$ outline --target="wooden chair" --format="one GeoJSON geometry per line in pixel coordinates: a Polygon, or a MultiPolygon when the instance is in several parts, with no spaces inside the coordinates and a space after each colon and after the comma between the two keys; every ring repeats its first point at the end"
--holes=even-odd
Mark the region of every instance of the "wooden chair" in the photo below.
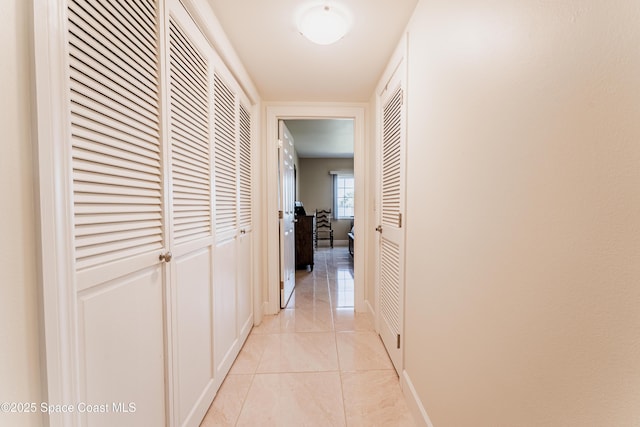
{"type": "Polygon", "coordinates": [[[331,221],[331,209],[316,209],[315,214],[316,214],[315,225],[315,246],[317,250],[319,240],[329,240],[331,248],[333,248],[333,233],[331,221]]]}

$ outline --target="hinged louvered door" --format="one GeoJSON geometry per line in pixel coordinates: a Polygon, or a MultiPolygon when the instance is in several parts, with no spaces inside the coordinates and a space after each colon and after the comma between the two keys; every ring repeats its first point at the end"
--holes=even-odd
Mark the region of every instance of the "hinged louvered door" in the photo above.
{"type": "Polygon", "coordinates": [[[235,356],[234,350],[238,342],[239,332],[237,313],[237,277],[239,220],[238,215],[239,189],[238,160],[238,141],[239,137],[237,88],[231,75],[220,61],[214,72],[214,150],[215,166],[214,170],[215,216],[215,254],[214,283],[216,320],[214,349],[215,370],[222,376],[229,369],[235,356]]]}
{"type": "Polygon", "coordinates": [[[172,348],[172,416],[175,426],[198,426],[215,395],[217,385],[213,365],[213,326],[214,321],[213,298],[213,251],[214,240],[212,172],[213,110],[213,76],[212,51],[206,39],[179,1],[172,0],[168,2],[167,42],[168,62],[169,170],[170,181],[169,202],[172,262],[171,268],[172,320],[171,324],[172,348]]]}
{"type": "Polygon", "coordinates": [[[252,133],[252,116],[248,101],[242,99],[239,106],[239,149],[238,153],[239,181],[239,194],[238,215],[239,227],[238,248],[237,293],[237,322],[240,336],[249,333],[253,323],[252,272],[253,228],[253,218],[252,214],[253,194],[252,164],[253,160],[252,133]]]}
{"type": "Polygon", "coordinates": [[[403,327],[404,277],[404,232],[403,223],[405,184],[405,124],[404,90],[402,85],[401,66],[387,86],[381,97],[382,109],[381,113],[382,131],[382,138],[379,156],[381,167],[380,222],[379,259],[378,266],[380,335],[397,372],[401,373],[403,348],[402,335],[403,327]]]}
{"type": "Polygon", "coordinates": [[[164,181],[161,105],[159,6],[155,0],[113,1],[68,0],[67,4],[68,46],[68,87],[70,131],[75,267],[75,295],[76,305],[64,309],[75,309],[73,347],[65,349],[77,368],[75,382],[78,386],[74,402],[49,402],[74,404],[80,402],[109,405],[107,413],[76,412],[72,415],[79,426],[117,426],[165,425],[165,381],[164,312],[165,280],[158,256],[164,249],[166,241],[166,218],[163,207],[164,181]]]}

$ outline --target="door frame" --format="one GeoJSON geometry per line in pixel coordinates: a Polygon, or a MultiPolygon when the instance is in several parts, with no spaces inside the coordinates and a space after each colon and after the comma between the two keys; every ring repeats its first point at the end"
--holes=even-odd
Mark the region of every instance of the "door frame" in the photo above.
{"type": "Polygon", "coordinates": [[[365,143],[367,127],[366,123],[368,103],[265,103],[265,138],[263,157],[263,167],[266,172],[266,178],[263,184],[263,225],[266,235],[263,241],[263,264],[265,268],[264,275],[266,287],[263,291],[265,298],[263,310],[265,314],[277,314],[280,310],[279,260],[278,213],[278,150],[278,120],[313,119],[354,119],[354,173],[356,189],[355,194],[355,209],[354,234],[360,237],[354,241],[354,266],[355,312],[364,312],[368,309],[365,303],[365,269],[364,265],[367,234],[365,230],[367,210],[365,205],[366,195],[366,156],[365,143]]]}

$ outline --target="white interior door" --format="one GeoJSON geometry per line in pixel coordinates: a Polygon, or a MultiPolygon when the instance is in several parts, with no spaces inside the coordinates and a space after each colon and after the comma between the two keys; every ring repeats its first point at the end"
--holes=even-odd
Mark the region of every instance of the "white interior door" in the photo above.
{"type": "Polygon", "coordinates": [[[405,240],[403,224],[405,185],[405,121],[403,91],[400,71],[397,71],[382,95],[382,142],[379,157],[381,164],[380,224],[378,228],[380,235],[379,243],[378,278],[380,289],[380,303],[379,318],[380,335],[397,372],[402,372],[403,354],[403,344],[402,340],[404,293],[404,256],[405,240]]]}
{"type": "Polygon", "coordinates": [[[176,426],[198,426],[215,394],[213,359],[213,259],[214,251],[212,183],[212,116],[213,78],[211,52],[208,42],[179,1],[170,1],[168,19],[168,73],[170,195],[169,216],[171,220],[170,249],[173,256],[171,272],[172,315],[173,415],[176,426]]]}
{"type": "Polygon", "coordinates": [[[216,234],[214,276],[215,286],[215,340],[214,345],[216,374],[224,376],[230,367],[236,355],[239,333],[237,313],[238,237],[239,232],[238,223],[239,184],[238,179],[238,121],[237,117],[238,101],[231,74],[219,63],[214,78],[214,124],[215,142],[214,146],[215,156],[215,230],[216,234]]]}
{"type": "Polygon", "coordinates": [[[281,308],[286,307],[295,286],[295,243],[294,220],[295,184],[294,165],[294,140],[284,122],[280,119],[279,124],[279,177],[280,181],[279,192],[280,232],[280,254],[281,308]]]}
{"type": "Polygon", "coordinates": [[[164,190],[162,130],[158,6],[156,1],[120,2],[117,8],[106,2],[76,0],[68,2],[68,97],[70,101],[70,129],[75,281],[62,293],[73,295],[75,304],[64,309],[75,310],[74,346],[68,354],[75,362],[78,390],[77,402],[108,404],[108,412],[75,412],[76,422],[84,426],[117,426],[165,425],[165,299],[166,269],[158,257],[165,252],[167,224],[163,208],[164,190]]]}
{"type": "Polygon", "coordinates": [[[252,270],[253,260],[252,256],[253,248],[253,220],[252,209],[253,197],[252,163],[253,159],[252,152],[252,123],[250,109],[241,103],[239,111],[239,201],[238,212],[240,232],[238,249],[238,295],[237,318],[241,336],[248,334],[253,325],[252,270]]]}

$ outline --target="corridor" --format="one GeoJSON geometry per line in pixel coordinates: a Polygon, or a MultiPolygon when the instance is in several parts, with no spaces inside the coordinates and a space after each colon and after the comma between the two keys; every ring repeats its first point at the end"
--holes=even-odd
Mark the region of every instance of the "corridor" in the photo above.
{"type": "Polygon", "coordinates": [[[314,272],[298,271],[296,277],[296,289],[287,307],[274,316],[266,316],[261,324],[254,328],[203,421],[201,427],[232,426],[414,426],[413,422],[401,392],[397,376],[380,340],[366,314],[354,314],[353,309],[354,300],[353,261],[345,247],[317,249],[314,272]]]}

